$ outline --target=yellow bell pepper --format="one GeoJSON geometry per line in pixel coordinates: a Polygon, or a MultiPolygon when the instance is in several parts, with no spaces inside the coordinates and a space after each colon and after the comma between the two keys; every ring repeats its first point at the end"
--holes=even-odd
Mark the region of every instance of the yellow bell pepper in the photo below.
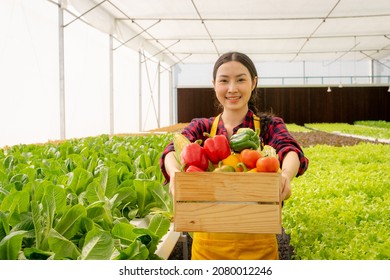
{"type": "Polygon", "coordinates": [[[237,164],[241,162],[240,161],[239,154],[233,153],[231,153],[228,157],[222,160],[222,164],[231,166],[235,168],[236,172],[242,172],[243,170],[244,169],[237,164]]]}

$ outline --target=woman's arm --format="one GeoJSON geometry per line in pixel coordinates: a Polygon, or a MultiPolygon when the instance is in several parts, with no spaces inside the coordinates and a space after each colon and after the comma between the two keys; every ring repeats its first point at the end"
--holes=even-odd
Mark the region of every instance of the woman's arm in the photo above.
{"type": "Polygon", "coordinates": [[[166,172],[169,176],[170,180],[169,186],[169,190],[172,195],[174,195],[174,182],[175,174],[176,172],[180,172],[180,165],[177,160],[175,156],[175,151],[171,151],[165,156],[164,163],[166,172]]]}
{"type": "Polygon", "coordinates": [[[282,168],[281,191],[281,197],[282,201],[288,199],[291,195],[291,182],[296,175],[297,175],[300,165],[300,163],[298,155],[296,152],[290,151],[285,156],[283,160],[282,168]]]}

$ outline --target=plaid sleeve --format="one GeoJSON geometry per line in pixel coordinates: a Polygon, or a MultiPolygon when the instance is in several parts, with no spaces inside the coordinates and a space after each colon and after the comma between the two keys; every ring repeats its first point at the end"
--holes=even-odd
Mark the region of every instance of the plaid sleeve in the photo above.
{"type": "Polygon", "coordinates": [[[299,158],[300,164],[299,171],[298,169],[297,177],[303,174],[307,170],[309,161],[305,156],[302,149],[298,143],[291,135],[288,131],[284,122],[281,118],[277,117],[273,117],[270,125],[268,131],[265,136],[264,143],[269,145],[275,148],[278,155],[280,161],[282,166],[284,157],[288,152],[292,151],[296,152],[299,158]]]}

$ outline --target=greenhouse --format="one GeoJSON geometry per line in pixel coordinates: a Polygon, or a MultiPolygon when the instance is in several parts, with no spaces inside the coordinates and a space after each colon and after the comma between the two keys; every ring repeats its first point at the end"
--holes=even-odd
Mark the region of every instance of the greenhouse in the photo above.
{"type": "MultiPolygon", "coordinates": [[[[303,0],[286,1],[248,0],[239,1],[171,0],[126,1],[120,0],[1,0],[0,5],[0,91],[2,103],[0,114],[0,260],[196,260],[193,232],[267,235],[276,236],[278,260],[390,260],[390,255],[390,37],[390,2],[385,0],[362,1],[344,0],[315,1],[303,0]],[[229,156],[237,156],[233,171],[226,175],[215,170],[226,164],[227,155],[215,161],[208,156],[204,174],[190,173],[184,152],[192,143],[207,151],[206,136],[217,139],[212,127],[197,139],[191,139],[188,124],[195,119],[214,119],[219,113],[216,103],[221,86],[215,79],[214,63],[223,55],[230,52],[245,53],[253,62],[258,74],[250,91],[259,111],[269,113],[270,119],[278,118],[293,141],[301,163],[291,178],[291,193],[285,197],[279,186],[285,183],[283,161],[290,154],[278,145],[285,140],[262,134],[264,122],[253,120],[256,143],[246,149],[258,152],[258,158],[279,158],[275,171],[260,171],[257,160],[250,169],[234,139],[240,130],[231,130],[225,117],[229,156]],[[167,146],[171,147],[182,172],[175,177],[175,196],[170,188],[167,146]],[[260,180],[259,186],[272,187],[273,192],[256,192],[250,186],[260,180]],[[213,188],[196,192],[208,182],[213,188]]],[[[229,97],[224,112],[240,103],[242,96],[229,97]]]]}

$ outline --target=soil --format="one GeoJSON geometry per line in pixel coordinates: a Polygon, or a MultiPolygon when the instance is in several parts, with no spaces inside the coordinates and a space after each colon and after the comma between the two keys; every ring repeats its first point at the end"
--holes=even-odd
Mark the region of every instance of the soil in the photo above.
{"type": "MultiPolygon", "coordinates": [[[[309,132],[291,132],[292,136],[298,141],[303,148],[317,145],[346,146],[356,145],[361,142],[373,142],[369,140],[337,135],[316,131],[311,131],[309,132]]],[[[191,251],[192,239],[188,233],[183,233],[183,235],[177,243],[169,258],[171,260],[176,260],[191,259],[191,251]]],[[[279,248],[279,258],[282,260],[290,260],[294,254],[294,248],[290,244],[290,236],[285,233],[283,228],[282,234],[278,234],[277,237],[279,248]]],[[[161,128],[151,132],[165,131],[170,132],[180,131],[187,124],[183,123],[178,124],[170,127],[161,128]]]]}

